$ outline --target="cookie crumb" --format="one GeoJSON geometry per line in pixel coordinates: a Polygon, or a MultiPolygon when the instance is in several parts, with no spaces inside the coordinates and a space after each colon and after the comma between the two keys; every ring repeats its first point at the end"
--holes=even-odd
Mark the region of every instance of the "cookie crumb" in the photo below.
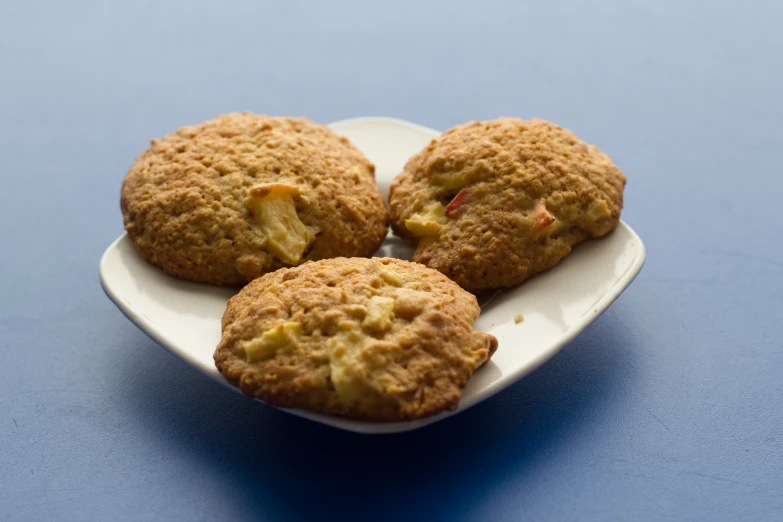
{"type": "Polygon", "coordinates": [[[514,323],[517,324],[523,321],[524,319],[524,315],[520,313],[514,316],[514,323]]]}

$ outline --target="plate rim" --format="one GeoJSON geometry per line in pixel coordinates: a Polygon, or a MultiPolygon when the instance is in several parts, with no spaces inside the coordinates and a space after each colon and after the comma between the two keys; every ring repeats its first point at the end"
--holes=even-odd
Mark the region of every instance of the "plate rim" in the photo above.
{"type": "MultiPolygon", "coordinates": [[[[636,246],[633,260],[625,271],[594,305],[595,314],[586,315],[564,332],[550,348],[539,353],[526,365],[505,374],[503,379],[491,384],[480,392],[461,402],[456,409],[412,421],[378,422],[362,421],[291,408],[280,408],[255,399],[273,408],[335,428],[361,434],[388,434],[412,431],[434,423],[466,410],[514,384],[549,360],[603,314],[611,305],[630,285],[646,263],[646,247],[637,232],[621,219],[617,228],[623,228],[631,237],[636,246]]],[[[99,279],[103,291],[127,319],[159,345],[208,377],[226,386],[245,397],[239,389],[233,386],[218,371],[208,371],[187,351],[180,348],[152,324],[151,320],[127,301],[112,284],[110,274],[110,256],[117,250],[122,241],[130,241],[127,232],[123,232],[120,236],[110,243],[101,256],[99,264],[99,279]]],[[[398,125],[437,136],[440,132],[402,119],[380,116],[366,116],[341,120],[328,124],[329,127],[338,127],[345,124],[378,123],[398,125]]]]}

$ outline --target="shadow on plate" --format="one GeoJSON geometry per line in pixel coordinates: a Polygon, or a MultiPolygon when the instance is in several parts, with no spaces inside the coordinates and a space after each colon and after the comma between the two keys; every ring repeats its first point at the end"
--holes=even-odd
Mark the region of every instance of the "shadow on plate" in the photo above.
{"type": "MultiPolygon", "coordinates": [[[[214,481],[225,485],[213,493],[233,498],[211,498],[209,503],[230,504],[237,519],[262,513],[274,520],[295,519],[320,520],[373,513],[395,521],[421,517],[437,521],[490,500],[493,489],[512,475],[528,474],[600,422],[602,412],[612,408],[633,380],[638,367],[631,338],[614,313],[609,312],[542,367],[498,395],[458,415],[419,430],[402,434],[365,436],[342,431],[301,419],[242,397],[212,381],[151,343],[144,347],[117,347],[117,356],[126,358],[125,364],[114,366],[132,374],[116,397],[132,421],[158,439],[161,446],[172,445],[177,453],[183,452],[214,481]]],[[[517,502],[524,506],[526,491],[519,491],[517,502]]]]}

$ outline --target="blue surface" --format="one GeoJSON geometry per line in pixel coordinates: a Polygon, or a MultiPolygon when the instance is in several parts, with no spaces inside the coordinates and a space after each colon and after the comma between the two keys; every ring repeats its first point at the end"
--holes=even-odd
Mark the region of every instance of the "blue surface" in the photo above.
{"type": "Polygon", "coordinates": [[[4,2],[0,8],[0,372],[0,520],[325,520],[329,518],[403,520],[783,520],[783,242],[781,150],[783,146],[783,5],[779,2],[678,1],[513,2],[242,2],[198,2],[4,2]],[[462,121],[503,115],[538,116],[558,122],[609,152],[629,177],[624,217],[646,241],[649,261],[636,282],[598,321],[547,364],[515,386],[463,414],[420,431],[397,436],[365,437],[322,427],[246,400],[197,373],[156,345],[126,320],[102,293],[96,273],[100,254],[122,231],[118,199],[122,175],[151,138],[231,110],[303,115],[324,122],[363,115],[392,115],[442,129],[462,121]]]}

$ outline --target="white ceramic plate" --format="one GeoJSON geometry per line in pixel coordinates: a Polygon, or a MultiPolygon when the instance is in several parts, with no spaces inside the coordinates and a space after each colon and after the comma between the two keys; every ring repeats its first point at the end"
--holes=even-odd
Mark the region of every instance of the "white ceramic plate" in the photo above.
{"type": "MultiPolygon", "coordinates": [[[[581,244],[555,268],[530,280],[518,288],[481,295],[482,313],[476,324],[479,329],[494,335],[499,339],[499,347],[492,360],[475,374],[465,390],[459,409],[420,420],[407,422],[377,423],[352,420],[297,410],[285,410],[296,415],[339,428],[362,433],[387,433],[413,430],[464,410],[502,390],[540,365],[583,330],[605,310],[633,280],[643,266],[646,254],[642,241],[629,226],[621,222],[617,230],[606,237],[581,244]],[[524,315],[524,321],[516,325],[513,318],[520,313],[524,315]]],[[[230,386],[213,365],[213,352],[220,339],[220,319],[233,290],[177,280],[144,261],[136,252],[127,236],[123,235],[108,247],[100,261],[100,277],[105,292],[128,318],[158,343],[207,375],[230,386]]],[[[335,123],[330,126],[357,145],[376,166],[377,181],[385,195],[394,176],[400,172],[406,160],[438,135],[437,131],[399,120],[384,118],[358,118],[335,123]]],[[[412,251],[405,243],[390,235],[377,255],[409,259],[412,251]]]]}

